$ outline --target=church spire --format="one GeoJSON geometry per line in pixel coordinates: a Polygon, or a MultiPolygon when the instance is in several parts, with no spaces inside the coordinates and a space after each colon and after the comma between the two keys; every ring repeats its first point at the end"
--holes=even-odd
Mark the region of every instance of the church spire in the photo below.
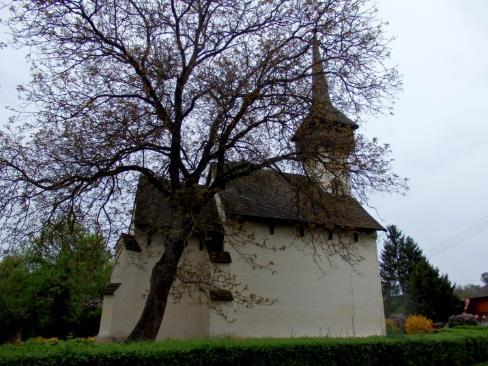
{"type": "Polygon", "coordinates": [[[324,70],[323,62],[320,56],[319,45],[320,45],[315,35],[314,36],[312,42],[312,52],[313,50],[312,59],[312,108],[314,112],[320,112],[324,113],[328,108],[331,104],[329,93],[328,86],[324,70]]]}
{"type": "MultiPolygon", "coordinates": [[[[352,131],[358,128],[357,124],[336,108],[333,105],[330,97],[329,88],[324,69],[323,59],[321,57],[319,49],[320,43],[315,34],[311,41],[312,49],[312,81],[311,90],[312,88],[311,108],[308,114],[291,139],[299,144],[309,145],[310,141],[318,138],[317,132],[324,134],[330,134],[331,130],[336,127],[348,129],[352,131]]],[[[320,142],[316,141],[317,145],[320,142]]]]}
{"type": "Polygon", "coordinates": [[[315,34],[311,41],[312,50],[311,103],[309,112],[304,118],[292,138],[296,146],[297,157],[304,163],[305,169],[321,183],[326,191],[339,194],[348,194],[350,191],[348,157],[353,150],[355,145],[354,135],[353,131],[359,126],[334,106],[330,97],[329,89],[319,48],[320,44],[315,34]]]}

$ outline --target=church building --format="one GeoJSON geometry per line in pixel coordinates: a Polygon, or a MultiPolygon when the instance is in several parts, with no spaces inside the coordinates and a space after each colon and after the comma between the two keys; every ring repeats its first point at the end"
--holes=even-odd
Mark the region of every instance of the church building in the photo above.
{"type": "MultiPolygon", "coordinates": [[[[249,337],[356,336],[384,335],[385,327],[376,242],[378,230],[384,230],[380,224],[366,212],[352,195],[347,166],[348,157],[354,148],[354,131],[358,126],[332,104],[317,43],[313,43],[312,107],[293,137],[296,149],[304,163],[306,175],[289,174],[263,169],[229,183],[202,212],[200,220],[205,228],[204,236],[196,234],[187,244],[182,260],[206,268],[214,268],[220,273],[236,279],[252,292],[267,299],[268,304],[248,306],[228,288],[199,288],[200,295],[172,292],[157,338],[249,337]]],[[[99,338],[110,340],[125,339],[133,329],[141,314],[149,287],[151,269],[164,250],[164,239],[171,217],[168,201],[142,177],[137,188],[132,225],[129,233],[121,236],[116,246],[116,256],[110,282],[105,289],[99,338]]]]}

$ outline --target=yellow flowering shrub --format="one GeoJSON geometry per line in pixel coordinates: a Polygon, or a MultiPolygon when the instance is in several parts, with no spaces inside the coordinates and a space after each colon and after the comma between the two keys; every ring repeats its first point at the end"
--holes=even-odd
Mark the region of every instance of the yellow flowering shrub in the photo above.
{"type": "Polygon", "coordinates": [[[424,316],[420,315],[409,315],[405,321],[405,334],[428,334],[434,332],[432,321],[424,316]]]}

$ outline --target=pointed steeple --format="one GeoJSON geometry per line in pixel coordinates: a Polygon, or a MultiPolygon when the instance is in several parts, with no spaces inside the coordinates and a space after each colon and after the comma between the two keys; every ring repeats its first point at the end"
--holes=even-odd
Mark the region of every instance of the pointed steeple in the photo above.
{"type": "Polygon", "coordinates": [[[355,130],[358,126],[358,125],[333,106],[330,96],[328,84],[324,68],[323,61],[321,57],[319,48],[320,43],[314,34],[312,41],[312,103],[311,114],[328,122],[334,122],[348,126],[355,130]]]}
{"type": "Polygon", "coordinates": [[[312,52],[311,108],[296,131],[292,139],[295,143],[297,156],[304,164],[305,170],[318,180],[326,191],[337,194],[346,194],[350,192],[348,157],[355,147],[354,130],[359,126],[334,106],[330,97],[329,89],[319,48],[320,43],[314,34],[311,42],[312,52]]]}
{"type": "Polygon", "coordinates": [[[316,113],[320,112],[324,113],[328,108],[331,104],[327,80],[326,80],[323,62],[320,55],[319,46],[320,45],[315,35],[314,36],[312,42],[312,49],[313,53],[312,62],[312,108],[316,113]]]}
{"type": "Polygon", "coordinates": [[[321,57],[319,48],[320,44],[315,34],[312,39],[312,90],[311,108],[309,113],[297,130],[291,140],[297,142],[306,138],[306,144],[310,144],[310,137],[317,138],[317,133],[324,134],[328,134],[331,128],[345,128],[352,131],[358,128],[357,124],[340,111],[333,105],[330,97],[329,88],[324,69],[323,61],[321,57]]]}

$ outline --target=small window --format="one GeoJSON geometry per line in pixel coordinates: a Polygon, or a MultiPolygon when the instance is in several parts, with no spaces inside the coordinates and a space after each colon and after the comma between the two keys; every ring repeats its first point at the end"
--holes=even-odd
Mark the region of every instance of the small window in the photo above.
{"type": "Polygon", "coordinates": [[[299,233],[300,237],[304,237],[305,233],[305,227],[302,225],[300,225],[299,229],[299,233]]]}
{"type": "Polygon", "coordinates": [[[332,230],[328,230],[328,240],[332,240],[333,238],[333,234],[332,230]]]}
{"type": "Polygon", "coordinates": [[[233,301],[233,297],[232,293],[228,290],[220,289],[213,289],[211,290],[210,291],[210,300],[213,301],[233,301]]]}
{"type": "Polygon", "coordinates": [[[359,240],[359,234],[358,232],[354,232],[353,237],[354,235],[354,242],[358,242],[359,240]]]}
{"type": "Polygon", "coordinates": [[[270,234],[273,235],[275,231],[275,226],[272,224],[270,224],[269,227],[270,234]]]}
{"type": "Polygon", "coordinates": [[[214,263],[224,264],[228,264],[232,263],[231,257],[229,252],[225,251],[221,251],[223,252],[209,252],[210,261],[214,263]]]}

